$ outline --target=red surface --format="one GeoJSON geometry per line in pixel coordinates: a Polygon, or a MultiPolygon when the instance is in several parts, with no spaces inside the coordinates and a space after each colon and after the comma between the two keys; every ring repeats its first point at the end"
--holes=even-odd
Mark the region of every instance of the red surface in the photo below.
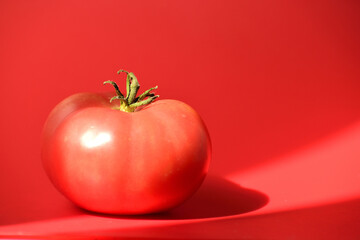
{"type": "Polygon", "coordinates": [[[81,239],[96,236],[100,239],[110,239],[115,236],[125,238],[268,239],[357,239],[360,235],[360,115],[360,28],[360,4],[355,1],[93,1],[0,1],[0,8],[0,134],[0,236],[10,236],[19,238],[72,237],[81,239]],[[96,92],[108,90],[101,85],[104,80],[113,79],[126,81],[114,73],[121,68],[135,72],[144,90],[159,84],[158,92],[163,99],[170,98],[184,101],[196,109],[207,124],[213,142],[213,157],[209,176],[200,190],[185,204],[165,214],[133,217],[97,215],[76,208],[54,189],[43,171],[40,160],[40,132],[48,113],[60,100],[76,92],[96,92]]]}

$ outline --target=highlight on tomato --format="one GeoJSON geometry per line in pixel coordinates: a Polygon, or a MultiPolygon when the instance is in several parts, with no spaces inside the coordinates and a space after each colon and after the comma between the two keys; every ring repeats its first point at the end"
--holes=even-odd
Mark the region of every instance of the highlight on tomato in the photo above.
{"type": "Polygon", "coordinates": [[[203,121],[195,110],[183,102],[169,99],[158,100],[159,96],[154,93],[156,86],[138,95],[140,85],[134,74],[120,69],[118,73],[126,73],[126,94],[122,93],[116,83],[110,80],[103,83],[112,85],[115,89],[116,95],[92,93],[80,93],[70,96],[62,101],[51,111],[44,125],[42,136],[42,162],[45,170],[51,181],[57,189],[77,206],[95,212],[115,214],[148,214],[168,210],[177,206],[194,194],[203,181],[208,171],[211,155],[211,146],[209,134],[203,121]]]}

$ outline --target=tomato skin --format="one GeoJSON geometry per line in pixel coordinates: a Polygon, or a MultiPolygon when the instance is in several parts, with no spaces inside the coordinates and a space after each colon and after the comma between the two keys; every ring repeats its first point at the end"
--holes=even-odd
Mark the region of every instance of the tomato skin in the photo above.
{"type": "Polygon", "coordinates": [[[43,135],[42,160],[45,170],[56,187],[68,198],[77,205],[91,211],[116,214],[143,214],[163,211],[174,207],[188,198],[198,189],[207,173],[211,156],[211,145],[209,135],[203,122],[197,113],[189,106],[182,102],[174,100],[159,100],[136,112],[128,113],[113,109],[106,96],[97,94],[80,94],[69,97],[62,102],[53,110],[44,126],[43,135]]]}

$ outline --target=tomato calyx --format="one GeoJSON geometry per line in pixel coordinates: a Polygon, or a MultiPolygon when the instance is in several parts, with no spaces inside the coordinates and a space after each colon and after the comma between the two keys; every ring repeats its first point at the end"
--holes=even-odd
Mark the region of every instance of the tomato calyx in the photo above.
{"type": "Polygon", "coordinates": [[[119,70],[117,73],[119,74],[123,72],[127,74],[126,83],[126,97],[122,94],[117,84],[113,81],[109,80],[104,82],[103,84],[112,84],[115,89],[117,95],[111,98],[110,101],[111,102],[114,100],[119,100],[121,106],[114,108],[125,112],[134,112],[138,107],[147,105],[153,102],[153,101],[160,96],[150,92],[158,88],[158,86],[149,89],[138,96],[136,96],[140,87],[139,83],[137,79],[133,73],[123,70],[119,70]]]}

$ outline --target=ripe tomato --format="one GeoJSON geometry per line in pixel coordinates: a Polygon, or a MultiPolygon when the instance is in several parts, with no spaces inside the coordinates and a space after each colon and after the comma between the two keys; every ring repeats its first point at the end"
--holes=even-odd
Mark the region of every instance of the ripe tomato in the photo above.
{"type": "Polygon", "coordinates": [[[57,105],[50,114],[45,124],[43,132],[42,161],[46,172],[57,189],[78,206],[91,211],[116,214],[142,214],[162,211],[175,207],[194,193],[201,184],[208,170],[211,153],[211,148],[209,136],[205,126],[198,114],[189,106],[182,102],[174,100],[160,100],[154,101],[156,97],[152,92],[153,88],[136,97],[139,86],[135,76],[127,71],[127,96],[122,95],[115,83],[111,81],[105,82],[113,84],[118,95],[112,98],[107,94],[80,93],[69,97],[57,105]],[[108,101],[117,99],[121,102],[120,106],[114,101],[108,101]]]}

